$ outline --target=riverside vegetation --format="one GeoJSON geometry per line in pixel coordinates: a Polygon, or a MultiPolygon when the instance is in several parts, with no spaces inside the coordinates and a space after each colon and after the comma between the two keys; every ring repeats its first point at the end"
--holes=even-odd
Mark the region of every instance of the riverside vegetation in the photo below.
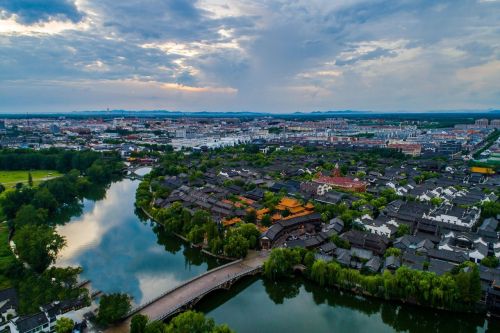
{"type": "Polygon", "coordinates": [[[216,325],[213,319],[207,318],[201,313],[193,311],[187,311],[180,314],[175,317],[167,324],[160,321],[149,321],[147,317],[143,315],[136,315],[131,319],[130,333],[211,333],[235,333],[226,324],[216,325]]]}
{"type": "Polygon", "coordinates": [[[344,289],[370,296],[399,301],[441,309],[460,311],[478,311],[477,304],[481,296],[480,279],[478,268],[474,263],[466,262],[456,267],[452,272],[439,276],[432,272],[415,270],[402,266],[394,272],[387,270],[382,274],[364,274],[358,270],[347,268],[336,262],[327,262],[315,259],[314,253],[301,248],[287,249],[278,248],[273,250],[264,265],[264,273],[265,277],[274,281],[292,275],[295,266],[301,264],[306,267],[305,276],[321,286],[344,289]]]}
{"type": "Polygon", "coordinates": [[[157,182],[153,182],[151,176],[146,176],[139,186],[136,193],[136,205],[144,209],[150,213],[158,223],[164,226],[166,231],[175,233],[182,236],[188,240],[193,244],[202,244],[211,254],[225,256],[231,258],[241,258],[246,256],[249,249],[257,249],[260,233],[255,224],[249,223],[242,223],[237,227],[226,231],[219,225],[214,222],[210,214],[204,210],[197,210],[193,213],[183,207],[181,203],[177,202],[173,203],[170,207],[157,209],[153,208],[151,204],[154,196],[150,189],[155,187],[157,192],[160,191],[157,182]]]}
{"type": "Polygon", "coordinates": [[[27,150],[0,150],[0,168],[11,170],[56,170],[64,176],[43,182],[36,187],[20,184],[13,188],[4,190],[0,195],[0,219],[6,222],[0,230],[2,234],[0,248],[0,280],[3,288],[14,287],[18,293],[20,314],[29,314],[39,311],[39,307],[53,301],[74,299],[82,297],[89,300],[86,289],[77,288],[77,278],[82,268],[62,267],[51,267],[60,251],[66,244],[66,240],[56,232],[55,225],[68,220],[72,216],[81,212],[81,199],[86,198],[99,199],[105,192],[105,188],[121,171],[123,166],[118,155],[113,153],[105,154],[88,151],[68,151],[55,149],[37,151],[27,150]],[[14,240],[16,257],[9,247],[8,240],[14,240]]]}

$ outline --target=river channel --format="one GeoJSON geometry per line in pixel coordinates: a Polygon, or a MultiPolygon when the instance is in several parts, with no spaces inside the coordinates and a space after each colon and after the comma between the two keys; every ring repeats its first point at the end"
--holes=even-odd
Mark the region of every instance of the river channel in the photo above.
{"type": "MultiPolygon", "coordinates": [[[[150,222],[141,220],[136,214],[134,207],[135,191],[140,181],[125,179],[114,183],[107,190],[104,198],[96,201],[84,199],[82,213],[65,224],[58,227],[58,232],[66,237],[68,246],[62,251],[57,262],[59,266],[76,265],[83,267],[81,278],[91,280],[93,288],[107,293],[124,292],[132,296],[136,304],[144,302],[163,292],[222,263],[190,247],[150,222]]],[[[490,323],[481,316],[448,313],[368,299],[333,290],[325,290],[299,278],[279,283],[272,283],[257,277],[241,280],[229,291],[216,292],[199,303],[196,309],[206,313],[218,323],[226,323],[237,332],[285,332],[289,333],[302,332],[424,332],[500,332],[500,323],[490,323]]]]}

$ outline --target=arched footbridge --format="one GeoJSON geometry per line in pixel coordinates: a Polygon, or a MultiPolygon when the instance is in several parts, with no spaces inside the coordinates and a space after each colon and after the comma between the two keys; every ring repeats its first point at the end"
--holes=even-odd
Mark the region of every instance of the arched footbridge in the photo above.
{"type": "Polygon", "coordinates": [[[106,330],[106,332],[112,333],[117,332],[128,332],[129,330],[131,317],[136,314],[146,315],[151,320],[165,320],[179,313],[192,308],[205,296],[213,291],[221,289],[228,289],[237,281],[245,276],[254,275],[261,272],[263,265],[268,253],[264,251],[259,252],[255,251],[249,253],[248,257],[215,268],[187,281],[176,287],[163,293],[157,297],[147,302],[136,307],[130,311],[121,323],[106,330]]]}

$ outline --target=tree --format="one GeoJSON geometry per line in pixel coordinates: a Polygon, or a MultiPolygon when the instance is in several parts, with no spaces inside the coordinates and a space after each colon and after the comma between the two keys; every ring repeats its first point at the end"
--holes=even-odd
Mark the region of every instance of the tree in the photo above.
{"type": "Polygon", "coordinates": [[[390,202],[398,199],[399,197],[396,193],[396,191],[391,188],[386,188],[380,192],[380,195],[387,199],[387,202],[390,202]]]}
{"type": "Polygon", "coordinates": [[[127,294],[117,293],[113,293],[115,294],[103,295],[100,300],[97,318],[98,322],[104,325],[115,323],[123,317],[130,311],[131,307],[131,298],[127,294]]]}
{"type": "Polygon", "coordinates": [[[109,170],[105,164],[99,160],[96,160],[86,171],[86,173],[90,180],[95,183],[104,183],[110,178],[111,174],[111,170],[109,170]]]}
{"type": "Polygon", "coordinates": [[[47,188],[48,190],[53,196],[57,202],[61,205],[66,203],[70,203],[74,202],[78,194],[76,186],[74,182],[68,177],[64,176],[64,177],[57,178],[43,183],[41,186],[47,188]]]}
{"type": "Polygon", "coordinates": [[[203,241],[205,234],[205,228],[201,227],[202,226],[195,225],[189,232],[187,235],[188,240],[192,243],[195,244],[197,244],[203,241]]]}
{"type": "Polygon", "coordinates": [[[148,323],[148,317],[144,315],[140,314],[137,314],[133,316],[131,320],[130,333],[145,333],[146,327],[148,323]]]}
{"type": "Polygon", "coordinates": [[[496,268],[499,264],[499,260],[497,257],[493,256],[488,256],[481,260],[481,264],[484,266],[492,268],[496,268]]]}
{"type": "Polygon", "coordinates": [[[224,252],[226,256],[236,258],[240,258],[245,257],[248,251],[249,246],[249,242],[241,235],[236,233],[229,236],[226,243],[224,247],[224,252]]]}
{"type": "MultiPolygon", "coordinates": [[[[137,332],[152,333],[234,333],[226,324],[216,325],[213,319],[206,318],[204,314],[190,310],[182,313],[172,319],[169,324],[165,324],[161,321],[154,321],[147,324],[142,331],[131,331],[131,333],[137,332]]],[[[142,328],[144,318],[140,319],[140,324],[142,328]]]]}
{"type": "Polygon", "coordinates": [[[147,324],[144,330],[145,333],[165,333],[166,331],[166,326],[163,322],[159,321],[154,321],[147,324]]]}
{"type": "Polygon", "coordinates": [[[433,206],[437,206],[441,205],[444,201],[444,199],[443,198],[435,197],[431,199],[430,202],[433,206]]]}
{"type": "Polygon", "coordinates": [[[260,236],[260,232],[255,225],[256,224],[247,223],[239,226],[234,232],[241,235],[242,236],[248,241],[248,244],[249,248],[256,248],[258,245],[258,240],[260,236]]]}
{"type": "Polygon", "coordinates": [[[244,221],[247,223],[255,224],[257,220],[257,214],[255,210],[254,209],[249,209],[244,217],[244,221]]]}
{"type": "Polygon", "coordinates": [[[27,225],[31,224],[36,225],[40,225],[44,224],[47,218],[47,210],[41,208],[37,209],[31,205],[23,205],[18,211],[14,220],[14,223],[17,228],[27,225]]]}
{"type": "Polygon", "coordinates": [[[402,254],[400,249],[398,248],[391,247],[387,249],[384,254],[384,257],[394,256],[396,257],[400,257],[402,254]]]}
{"type": "Polygon", "coordinates": [[[54,228],[44,225],[25,225],[15,232],[14,240],[18,254],[21,259],[22,260],[30,265],[32,269],[39,273],[43,272],[50,264],[54,263],[58,253],[66,244],[65,238],[57,234],[54,228]]]}
{"type": "Polygon", "coordinates": [[[299,249],[276,248],[272,250],[270,255],[264,264],[264,275],[271,279],[275,279],[288,276],[292,273],[294,266],[301,263],[302,257],[299,249]]]}
{"type": "Polygon", "coordinates": [[[64,317],[60,317],[62,318],[57,319],[55,328],[56,332],[57,333],[71,333],[73,329],[74,325],[74,321],[72,319],[64,317]]]}
{"type": "Polygon", "coordinates": [[[31,187],[33,187],[33,178],[31,172],[29,172],[28,175],[28,185],[31,187]]]}
{"type": "Polygon", "coordinates": [[[208,319],[201,313],[193,311],[187,311],[175,317],[166,327],[165,332],[170,333],[217,333],[229,333],[234,331],[229,329],[226,325],[216,325],[213,319],[208,319]]]}
{"type": "Polygon", "coordinates": [[[207,223],[212,221],[210,214],[207,211],[203,210],[196,210],[193,215],[191,220],[191,224],[194,225],[198,226],[202,226],[207,223]]]}
{"type": "Polygon", "coordinates": [[[16,215],[16,214],[20,207],[26,204],[29,204],[33,198],[34,194],[34,190],[30,188],[21,188],[23,189],[8,190],[0,196],[0,203],[2,210],[4,214],[7,219],[13,219],[16,215]]]}
{"type": "Polygon", "coordinates": [[[272,220],[270,216],[271,215],[265,214],[262,218],[260,222],[261,222],[262,225],[267,227],[271,226],[272,222],[272,220]]]}
{"type": "Polygon", "coordinates": [[[477,265],[472,263],[471,267],[470,276],[470,287],[471,299],[471,303],[475,303],[481,299],[482,290],[481,292],[481,282],[479,270],[477,265]]]}
{"type": "Polygon", "coordinates": [[[23,315],[26,314],[32,314],[40,311],[40,307],[55,301],[72,300],[83,297],[84,304],[89,305],[90,299],[87,288],[78,288],[77,283],[78,275],[82,272],[82,268],[77,268],[67,267],[63,268],[59,267],[51,267],[40,274],[36,273],[32,270],[26,269],[21,265],[22,270],[21,275],[14,276],[18,293],[19,305],[19,313],[23,315]]]}
{"type": "Polygon", "coordinates": [[[482,218],[495,217],[500,214],[500,202],[493,202],[487,201],[482,204],[481,217],[482,218]]]}
{"type": "Polygon", "coordinates": [[[32,203],[36,208],[42,208],[47,210],[50,214],[54,213],[57,209],[58,205],[57,201],[50,191],[47,188],[43,187],[39,189],[38,189],[34,195],[34,197],[32,203]]]}
{"type": "Polygon", "coordinates": [[[344,239],[339,236],[335,234],[333,235],[332,236],[330,240],[337,246],[337,247],[345,249],[350,249],[351,247],[351,246],[348,240],[344,239]]]}
{"type": "Polygon", "coordinates": [[[396,236],[397,237],[402,237],[402,236],[410,234],[411,231],[409,226],[406,224],[400,224],[397,229],[396,236]]]}

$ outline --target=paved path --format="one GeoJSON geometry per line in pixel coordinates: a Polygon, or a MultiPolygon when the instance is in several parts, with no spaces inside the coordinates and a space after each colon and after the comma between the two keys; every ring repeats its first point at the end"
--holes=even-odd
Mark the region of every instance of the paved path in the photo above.
{"type": "Polygon", "coordinates": [[[152,320],[161,320],[173,315],[194,304],[205,295],[214,290],[222,288],[227,285],[244,276],[257,273],[262,267],[264,262],[267,257],[267,252],[259,252],[253,251],[243,260],[239,260],[220,267],[215,268],[178,286],[155,299],[137,308],[132,310],[127,319],[120,324],[105,331],[110,333],[119,332],[128,332],[130,324],[131,317],[135,314],[139,313],[147,316],[152,320]]]}

